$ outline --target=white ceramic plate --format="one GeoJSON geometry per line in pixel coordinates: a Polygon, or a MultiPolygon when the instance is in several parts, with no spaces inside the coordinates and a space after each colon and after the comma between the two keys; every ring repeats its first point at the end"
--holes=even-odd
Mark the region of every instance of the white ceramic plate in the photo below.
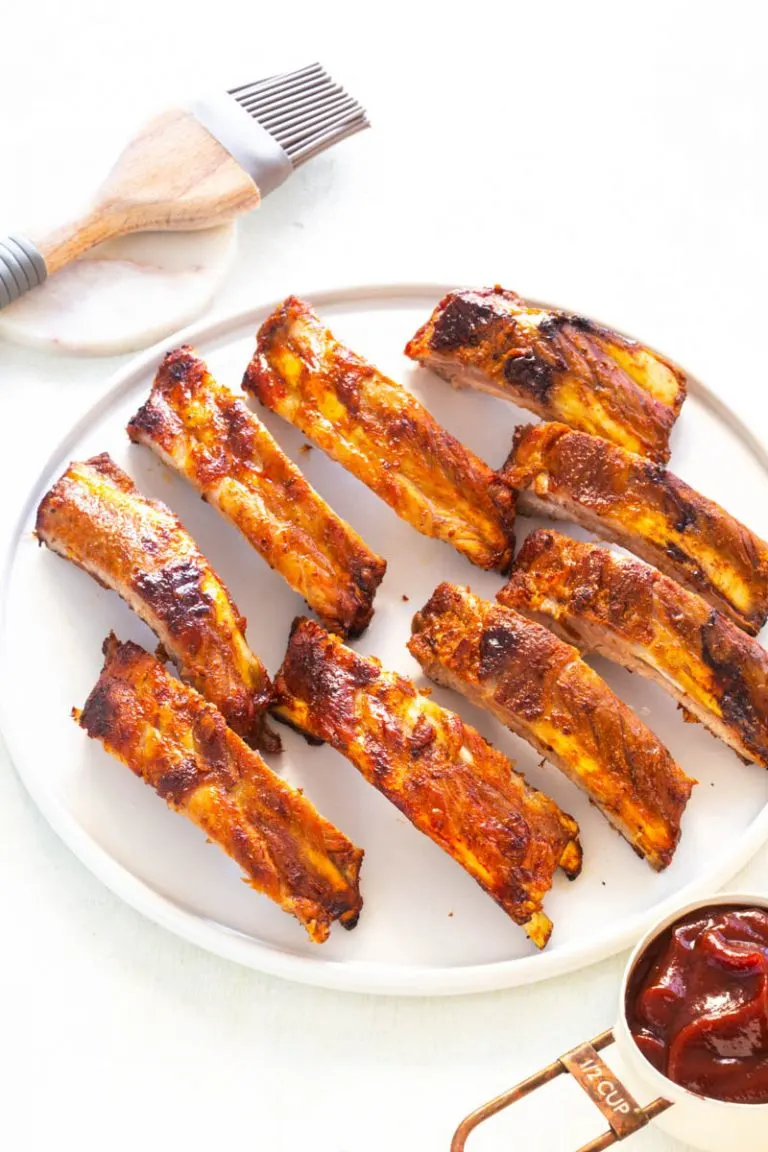
{"type": "MultiPolygon", "coordinates": [[[[585,871],[572,885],[559,875],[545,905],[556,926],[550,944],[541,954],[456,863],[420,834],[335,751],[309,747],[295,734],[284,729],[285,752],[269,764],[305,790],[320,810],[367,851],[361,876],[365,905],[358,928],[350,934],[336,927],[326,945],[311,945],[299,925],[240,881],[238,867],[77,728],[70,718],[71,705],[81,705],[101,670],[101,643],[109,630],[153,648],[155,639],[120,600],[54,554],[37,547],[32,531],[37,501],[70,460],[108,450],[147,494],[170,504],[223,576],[249,620],[248,639],[273,672],[280,665],[291,620],[305,606],[231,527],[145,449],[129,445],[123,427],[147,394],[162,351],[184,340],[194,343],[219,379],[236,390],[252,350],[254,331],[269,309],[266,305],[213,324],[198,326],[140,356],[119,372],[102,400],[75,425],[44,469],[23,511],[6,561],[0,639],[2,728],[17,770],[45,817],[86,866],[134,907],[176,933],[218,954],[271,973],[332,988],[402,994],[460,993],[526,983],[576,969],[628,946],[675,903],[696,898],[726,881],[768,837],[768,772],[742,763],[700,726],[685,724],[673,704],[659,689],[599,660],[595,666],[670,748],[686,770],[701,781],[687,809],[678,854],[667,872],[656,876],[561,774],[493,720],[448,691],[435,689],[435,699],[457,710],[514,759],[527,776],[581,821],[585,871]]],[[[423,538],[320,451],[302,452],[304,438],[274,415],[259,413],[318,490],[389,562],[372,625],[356,647],[417,678],[420,670],[405,648],[412,614],[442,579],[461,582],[492,599],[502,580],[474,568],[445,544],[423,538]]],[[[443,424],[494,466],[504,460],[515,424],[532,418],[494,398],[452,389],[404,359],[402,346],[447,287],[430,285],[311,293],[308,297],[339,337],[415,391],[443,424]]],[[[694,381],[673,438],[673,470],[768,538],[768,459],[736,418],[694,381]]],[[[537,522],[519,519],[518,540],[537,522]]]]}

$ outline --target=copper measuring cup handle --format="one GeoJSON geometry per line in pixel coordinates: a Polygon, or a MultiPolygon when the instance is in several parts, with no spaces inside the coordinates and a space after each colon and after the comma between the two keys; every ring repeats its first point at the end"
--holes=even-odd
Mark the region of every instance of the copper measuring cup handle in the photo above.
{"type": "Polygon", "coordinates": [[[599,1152],[630,1136],[673,1105],[660,1097],[642,1109],[597,1052],[614,1043],[614,1030],[610,1029],[573,1049],[516,1086],[480,1107],[464,1119],[456,1130],[451,1143],[450,1152],[464,1152],[466,1141],[471,1132],[484,1121],[561,1075],[570,1073],[608,1120],[609,1130],[581,1148],[576,1152],[599,1152]]]}

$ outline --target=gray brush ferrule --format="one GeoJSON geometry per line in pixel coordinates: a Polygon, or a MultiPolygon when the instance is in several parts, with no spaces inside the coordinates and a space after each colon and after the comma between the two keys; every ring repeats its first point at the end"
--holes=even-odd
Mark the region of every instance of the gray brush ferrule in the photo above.
{"type": "Polygon", "coordinates": [[[290,158],[274,137],[259,124],[231,95],[224,93],[215,93],[206,97],[196,99],[187,105],[188,109],[234,158],[257,185],[262,198],[279,186],[293,172],[293,165],[290,158]]]}
{"type": "Polygon", "coordinates": [[[0,237],[0,309],[7,306],[26,292],[42,284],[48,275],[44,258],[32,242],[17,234],[13,234],[5,237],[0,237]]]}

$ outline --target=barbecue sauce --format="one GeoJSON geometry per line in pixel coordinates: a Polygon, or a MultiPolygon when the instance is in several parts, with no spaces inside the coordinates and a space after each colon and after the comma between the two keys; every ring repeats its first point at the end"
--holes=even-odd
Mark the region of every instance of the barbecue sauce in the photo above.
{"type": "Polygon", "coordinates": [[[649,1062],[672,1081],[702,1096],[737,1103],[768,1103],[768,910],[738,906],[718,906],[695,910],[663,932],[642,955],[631,976],[626,997],[627,1021],[636,1043],[649,1062]]]}

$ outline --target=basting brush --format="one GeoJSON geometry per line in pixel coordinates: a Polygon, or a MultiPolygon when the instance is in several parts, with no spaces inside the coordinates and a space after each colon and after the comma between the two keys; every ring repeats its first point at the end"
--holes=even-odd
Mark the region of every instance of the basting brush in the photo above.
{"type": "Polygon", "coordinates": [[[301,164],[369,125],[364,109],[316,63],[295,72],[269,77],[215,96],[194,101],[189,108],[165,111],[145,126],[122,153],[89,209],[79,218],[41,237],[0,236],[0,309],[97,244],[132,232],[203,229],[227,222],[254,208],[301,164]]]}

